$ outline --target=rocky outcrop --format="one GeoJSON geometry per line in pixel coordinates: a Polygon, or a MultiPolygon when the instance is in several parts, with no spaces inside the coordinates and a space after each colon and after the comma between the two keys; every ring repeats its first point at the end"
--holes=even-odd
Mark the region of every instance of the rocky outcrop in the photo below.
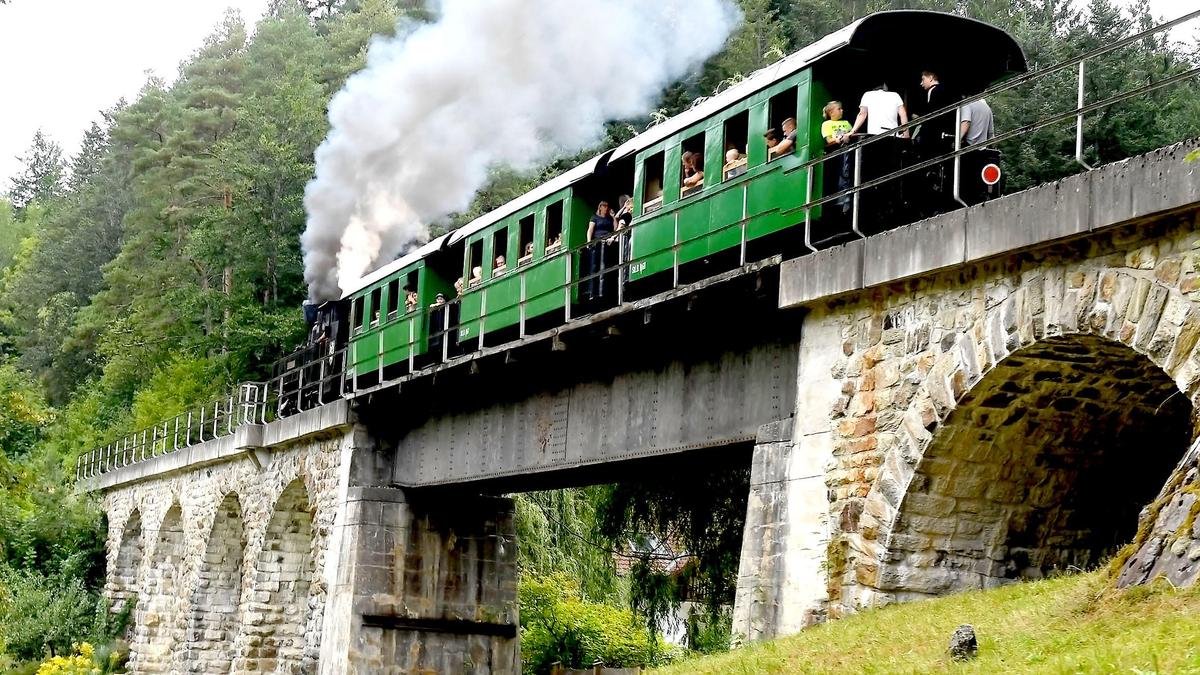
{"type": "Polygon", "coordinates": [[[1178,587],[1193,584],[1200,576],[1200,461],[1200,439],[1190,448],[1155,501],[1143,511],[1137,540],[1126,550],[1127,558],[1118,558],[1120,569],[1117,584],[1121,587],[1144,583],[1162,576],[1178,587]]]}

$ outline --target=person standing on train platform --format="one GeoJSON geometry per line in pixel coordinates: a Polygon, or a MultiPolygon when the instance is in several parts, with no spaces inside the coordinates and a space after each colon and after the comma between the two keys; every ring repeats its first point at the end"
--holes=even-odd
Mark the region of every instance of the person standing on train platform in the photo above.
{"type": "Polygon", "coordinates": [[[587,278],[583,285],[583,294],[586,299],[593,299],[603,294],[603,287],[600,276],[593,276],[601,273],[607,262],[604,255],[605,240],[612,235],[615,230],[615,224],[608,201],[600,201],[595,213],[590,220],[586,235],[588,246],[581,258],[581,262],[585,268],[582,273],[587,278]]]}
{"type": "MultiPolygon", "coordinates": [[[[851,139],[849,135],[852,125],[843,118],[844,109],[841,101],[833,100],[826,104],[823,110],[824,121],[821,126],[821,134],[825,142],[826,153],[834,152],[851,139]]],[[[830,161],[826,176],[830,177],[827,190],[832,187],[834,191],[841,191],[850,188],[851,154],[847,153],[830,161]]],[[[851,197],[847,195],[838,199],[837,204],[845,214],[849,211],[851,204],[851,197]]]]}
{"type": "MultiPolygon", "coordinates": [[[[909,122],[908,112],[904,102],[898,94],[889,90],[887,84],[881,82],[877,87],[864,93],[860,101],[859,112],[849,135],[857,134],[865,127],[868,136],[887,135],[891,137],[871,144],[862,150],[860,174],[863,182],[890,175],[901,168],[901,148],[899,139],[909,139],[911,134],[906,130],[897,135],[891,130],[909,122]]],[[[881,225],[893,218],[897,213],[900,200],[899,181],[891,180],[875,188],[863,191],[860,200],[866,200],[865,209],[869,217],[881,225]]]]}
{"type": "Polygon", "coordinates": [[[965,146],[976,145],[990,141],[995,135],[993,115],[991,108],[985,99],[980,99],[967,104],[961,108],[959,132],[965,146]]]}
{"type": "MultiPolygon", "coordinates": [[[[931,158],[946,152],[953,146],[953,111],[936,117],[923,120],[916,138],[919,151],[924,158],[931,158]]],[[[956,100],[945,86],[941,84],[938,75],[931,70],[922,71],[920,86],[925,92],[925,103],[920,109],[922,116],[927,116],[936,111],[950,106],[956,100]]]]}

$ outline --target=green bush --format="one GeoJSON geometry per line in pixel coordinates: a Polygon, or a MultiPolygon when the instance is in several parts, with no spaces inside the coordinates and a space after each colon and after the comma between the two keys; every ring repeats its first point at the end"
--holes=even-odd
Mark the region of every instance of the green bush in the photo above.
{"type": "Polygon", "coordinates": [[[521,647],[524,672],[530,675],[548,672],[551,664],[559,660],[568,667],[586,667],[598,660],[611,667],[666,664],[677,655],[677,651],[658,638],[651,636],[643,624],[629,610],[583,600],[578,582],[562,574],[522,579],[519,590],[521,609],[521,647]]]}
{"type": "Polygon", "coordinates": [[[39,661],[48,654],[68,654],[77,643],[106,644],[112,642],[125,629],[131,609],[128,605],[117,613],[111,613],[108,602],[98,594],[85,588],[78,571],[67,566],[49,575],[30,570],[18,570],[3,564],[0,568],[0,642],[10,662],[39,661]]]}

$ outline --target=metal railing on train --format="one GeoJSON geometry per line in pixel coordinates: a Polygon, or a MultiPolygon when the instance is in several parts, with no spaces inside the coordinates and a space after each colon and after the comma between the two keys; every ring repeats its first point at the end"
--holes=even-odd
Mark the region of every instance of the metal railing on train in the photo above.
{"type": "MultiPolygon", "coordinates": [[[[1074,160],[1088,170],[1084,157],[1084,118],[1088,114],[1200,75],[1198,66],[1090,103],[1086,103],[1085,65],[1099,57],[1199,18],[1198,10],[1050,67],[1021,75],[888,131],[784,169],[787,173],[804,172],[805,202],[796,210],[804,225],[804,246],[813,251],[818,250],[813,240],[813,210],[849,198],[852,202],[847,236],[866,237],[859,222],[863,193],[916,173],[952,164],[951,197],[959,205],[966,206],[962,191],[962,157],[1048,126],[1074,120],[1076,129],[1074,160]],[[1036,121],[964,148],[960,131],[964,106],[1021,86],[1034,84],[1071,67],[1077,67],[1077,96],[1075,108],[1043,116],[1036,121]],[[954,114],[953,150],[876,177],[863,180],[863,150],[940,117],[954,114]],[[813,198],[817,168],[849,154],[853,157],[853,181],[847,188],[813,198]]],[[[235,433],[242,424],[265,424],[361,391],[358,380],[366,374],[353,370],[351,349],[343,347],[265,382],[245,382],[227,395],[83,455],[77,460],[77,478],[87,478],[235,433]]],[[[549,296],[562,294],[562,322],[570,321],[576,308],[588,313],[623,305],[630,269],[666,252],[659,249],[643,256],[631,256],[637,233],[645,222],[636,222],[605,239],[524,263],[505,273],[519,275],[517,338],[526,338],[529,306],[549,296]],[[538,266],[561,256],[569,257],[562,285],[528,295],[527,275],[538,266]]],[[[408,374],[386,379],[382,357],[374,377],[378,387],[419,374],[425,370],[467,355],[451,310],[462,307],[458,298],[439,305],[415,309],[396,318],[409,321],[408,374]],[[415,323],[420,313],[427,328],[423,367],[418,367],[416,350],[421,347],[415,323]]],[[[743,193],[743,219],[682,239],[677,216],[671,252],[672,289],[680,287],[681,251],[690,244],[736,229],[739,233],[739,267],[748,265],[746,196],[749,179],[768,169],[753,167],[739,185],[743,193]]],[[[469,341],[474,352],[487,346],[488,316],[513,310],[511,305],[488,311],[486,291],[495,278],[473,284],[468,290],[483,290],[476,335],[469,341]]],[[[722,189],[717,183],[680,198],[680,202],[722,189]]],[[[678,209],[678,202],[664,210],[678,209]]]]}

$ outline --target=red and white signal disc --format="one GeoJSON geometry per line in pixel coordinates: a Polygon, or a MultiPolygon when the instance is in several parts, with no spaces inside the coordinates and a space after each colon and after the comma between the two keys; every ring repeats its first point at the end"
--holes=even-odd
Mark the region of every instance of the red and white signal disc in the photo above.
{"type": "Polygon", "coordinates": [[[1001,169],[996,163],[989,163],[982,168],[981,173],[981,178],[984,183],[989,186],[995,185],[1000,181],[1001,175],[1001,169]]]}

